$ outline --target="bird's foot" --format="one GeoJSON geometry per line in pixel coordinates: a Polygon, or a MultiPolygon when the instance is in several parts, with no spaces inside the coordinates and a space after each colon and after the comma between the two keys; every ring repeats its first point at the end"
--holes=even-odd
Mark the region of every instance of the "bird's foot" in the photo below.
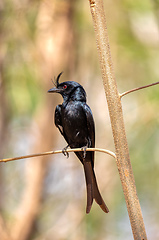
{"type": "Polygon", "coordinates": [[[62,149],[62,152],[64,155],[65,156],[68,158],[69,158],[69,152],[68,154],[67,150],[69,146],[68,144],[66,147],[62,149]]]}
{"type": "Polygon", "coordinates": [[[86,158],[86,154],[87,150],[86,152],[87,146],[82,147],[81,149],[83,152],[83,158],[85,159],[86,158]]]}

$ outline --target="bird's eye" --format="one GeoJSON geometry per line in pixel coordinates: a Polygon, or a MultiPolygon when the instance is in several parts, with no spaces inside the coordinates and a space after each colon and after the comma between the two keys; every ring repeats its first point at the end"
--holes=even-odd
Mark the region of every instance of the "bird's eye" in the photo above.
{"type": "Polygon", "coordinates": [[[67,85],[65,85],[64,84],[63,89],[66,89],[67,87],[67,85]]]}

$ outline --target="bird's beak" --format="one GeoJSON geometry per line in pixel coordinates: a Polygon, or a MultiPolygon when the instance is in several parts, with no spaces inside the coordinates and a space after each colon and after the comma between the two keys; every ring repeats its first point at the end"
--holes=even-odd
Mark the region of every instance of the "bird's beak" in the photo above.
{"type": "Polygon", "coordinates": [[[47,91],[50,93],[59,93],[60,91],[60,89],[59,89],[55,87],[47,91]]]}

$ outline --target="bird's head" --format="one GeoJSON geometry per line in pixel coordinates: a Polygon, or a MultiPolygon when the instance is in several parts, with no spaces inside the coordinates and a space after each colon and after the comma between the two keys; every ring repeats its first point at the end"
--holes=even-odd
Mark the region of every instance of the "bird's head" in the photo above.
{"type": "Polygon", "coordinates": [[[59,84],[59,79],[61,75],[64,72],[61,72],[57,77],[57,78],[54,84],[56,86],[48,91],[50,93],[60,93],[65,101],[71,100],[82,101],[86,102],[86,93],[83,87],[78,83],[74,81],[67,81],[60,83],[59,84]]]}

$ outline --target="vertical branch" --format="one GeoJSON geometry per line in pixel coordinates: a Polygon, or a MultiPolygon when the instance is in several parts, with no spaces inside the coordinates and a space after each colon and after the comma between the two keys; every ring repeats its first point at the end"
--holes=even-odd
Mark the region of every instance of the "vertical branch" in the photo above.
{"type": "Polygon", "coordinates": [[[135,182],[129,155],[128,145],[126,137],[124,122],[123,118],[122,107],[120,97],[117,86],[114,74],[110,51],[106,22],[103,4],[103,0],[89,0],[90,4],[91,11],[96,37],[97,47],[99,55],[100,63],[102,74],[103,82],[107,100],[110,116],[113,134],[116,153],[117,160],[116,160],[119,173],[126,202],[129,216],[131,224],[133,234],[135,239],[140,240],[138,239],[146,240],[147,238],[140,206],[136,190],[135,182]]]}

